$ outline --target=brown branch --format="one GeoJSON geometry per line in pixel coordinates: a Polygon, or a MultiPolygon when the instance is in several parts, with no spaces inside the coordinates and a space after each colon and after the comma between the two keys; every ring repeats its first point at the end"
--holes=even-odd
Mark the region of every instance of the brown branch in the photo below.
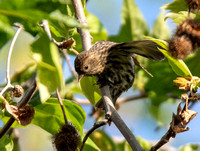
{"type": "Polygon", "coordinates": [[[81,145],[80,151],[82,151],[85,143],[88,138],[90,135],[91,134],[98,128],[105,125],[109,122],[109,119],[105,119],[99,122],[95,122],[93,126],[87,133],[85,136],[81,145]]]}
{"type": "MultiPolygon", "coordinates": [[[[24,106],[29,102],[33,95],[36,89],[36,82],[35,79],[31,86],[27,91],[25,95],[23,97],[19,103],[18,108],[19,106],[19,108],[24,106]]],[[[11,117],[10,118],[1,130],[0,133],[0,138],[4,135],[14,122],[15,120],[13,116],[11,117]]]]}
{"type": "Polygon", "coordinates": [[[170,126],[167,132],[166,133],[160,140],[157,144],[152,147],[151,147],[150,151],[155,151],[157,150],[165,144],[168,143],[170,138],[175,138],[176,134],[179,133],[184,132],[189,130],[189,127],[186,127],[186,126],[196,115],[198,113],[191,110],[188,110],[187,105],[188,107],[188,99],[187,97],[185,104],[185,105],[182,110],[181,107],[181,102],[177,108],[177,114],[174,114],[173,112],[172,120],[170,124],[170,126]]]}
{"type": "Polygon", "coordinates": [[[157,144],[152,147],[151,147],[150,151],[156,151],[157,150],[165,144],[168,143],[170,138],[174,136],[175,138],[174,134],[175,136],[175,134],[171,128],[169,128],[169,129],[166,133],[160,140],[157,144]]]}
{"type": "Polygon", "coordinates": [[[59,93],[59,92],[57,87],[56,92],[57,96],[62,110],[65,122],[66,125],[68,122],[65,112],[62,100],[59,93]]]}

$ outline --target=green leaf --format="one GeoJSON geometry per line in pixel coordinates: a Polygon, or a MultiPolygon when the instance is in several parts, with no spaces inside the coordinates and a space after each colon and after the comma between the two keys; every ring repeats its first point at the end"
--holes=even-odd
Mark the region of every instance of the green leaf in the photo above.
{"type": "Polygon", "coordinates": [[[181,11],[187,11],[188,9],[187,5],[185,1],[186,0],[174,0],[174,2],[167,4],[163,6],[162,5],[162,9],[170,10],[171,12],[176,13],[180,12],[181,11]]]}
{"type": "Polygon", "coordinates": [[[168,59],[168,61],[174,72],[179,76],[192,76],[192,75],[189,69],[186,64],[185,64],[183,60],[179,60],[175,59],[165,50],[158,48],[168,59]]]}
{"type": "Polygon", "coordinates": [[[101,96],[100,94],[101,94],[99,87],[96,83],[96,81],[95,77],[83,77],[80,82],[81,89],[84,95],[87,97],[91,104],[95,105],[96,102],[100,100],[101,96]]]}
{"type": "Polygon", "coordinates": [[[103,131],[101,130],[97,130],[99,131],[96,131],[93,133],[92,134],[90,137],[93,142],[101,149],[99,150],[106,151],[116,151],[117,149],[115,144],[111,138],[103,131]]]}
{"type": "MultiPolygon", "coordinates": [[[[122,141],[124,142],[117,143],[117,147],[118,151],[132,151],[132,149],[128,143],[127,141],[122,141]]],[[[139,143],[145,151],[148,151],[151,146],[151,143],[150,143],[144,139],[140,137],[138,137],[136,138],[139,143]]]]}
{"type": "Polygon", "coordinates": [[[163,18],[164,18],[164,11],[162,11],[156,20],[153,27],[153,31],[152,33],[153,37],[160,39],[169,39],[169,29],[166,23],[163,18]]]}
{"type": "Polygon", "coordinates": [[[187,59],[185,61],[190,70],[193,74],[194,75],[199,75],[200,71],[200,69],[198,65],[199,63],[200,54],[200,50],[199,50],[197,51],[195,52],[197,53],[194,53],[187,57],[187,59]]]}
{"type": "MultiPolygon", "coordinates": [[[[171,18],[172,19],[174,23],[180,24],[181,23],[188,18],[188,12],[186,11],[180,11],[182,12],[174,13],[168,13],[165,18],[165,20],[169,18],[171,18]]],[[[191,18],[194,18],[195,16],[196,15],[191,12],[190,15],[191,18]]]]}
{"type": "Polygon", "coordinates": [[[1,39],[0,44],[0,49],[10,38],[11,40],[11,36],[12,38],[14,34],[14,31],[10,24],[9,25],[9,20],[7,19],[8,18],[2,15],[0,15],[0,37],[5,37],[1,39]]]}
{"type": "Polygon", "coordinates": [[[51,92],[55,91],[58,87],[63,86],[63,76],[62,67],[60,63],[60,59],[59,55],[58,50],[54,43],[50,42],[49,38],[48,37],[44,32],[39,39],[32,44],[32,49],[33,55],[32,55],[35,60],[37,64],[37,84],[40,92],[40,96],[43,103],[48,97],[49,97],[51,92]]]}
{"type": "Polygon", "coordinates": [[[0,103],[5,102],[7,102],[5,98],[2,96],[0,96],[0,103]]]}
{"type": "Polygon", "coordinates": [[[76,18],[68,16],[68,15],[63,14],[58,10],[55,11],[50,14],[50,20],[54,27],[62,36],[63,37],[64,37],[68,36],[69,32],[69,28],[72,27],[79,27],[81,26],[79,22],[76,19],[76,18]]]}
{"type": "Polygon", "coordinates": [[[73,79],[74,80],[70,82],[66,82],[63,92],[61,92],[61,95],[65,97],[63,98],[72,99],[73,97],[75,92],[76,93],[82,94],[82,90],[81,92],[80,87],[78,81],[79,80],[73,79]]]}
{"type": "Polygon", "coordinates": [[[49,17],[50,16],[46,13],[36,9],[28,9],[14,10],[10,10],[0,9],[0,13],[3,15],[7,16],[10,21],[10,25],[13,25],[13,23],[18,22],[23,25],[26,31],[28,31],[34,35],[38,32],[40,28],[39,27],[40,21],[43,19],[48,19],[49,17]]]}
{"type": "MultiPolygon", "coordinates": [[[[32,123],[40,127],[53,135],[55,135],[59,130],[62,125],[64,125],[64,119],[63,115],[58,99],[54,98],[49,98],[45,103],[38,105],[34,107],[35,111],[35,115],[33,120],[32,123]]],[[[70,120],[70,121],[80,133],[81,135],[83,132],[83,125],[85,122],[86,116],[84,110],[77,104],[73,102],[67,100],[63,100],[63,103],[66,115],[68,120],[70,120]]]]}
{"type": "Polygon", "coordinates": [[[186,145],[181,147],[178,151],[198,151],[199,149],[199,144],[188,144],[186,145]]]}
{"type": "Polygon", "coordinates": [[[9,136],[5,134],[0,140],[0,150],[3,151],[12,151],[13,150],[14,144],[11,138],[9,138],[9,136]]]}
{"type": "MultiPolygon", "coordinates": [[[[93,141],[92,141],[89,137],[85,143],[83,150],[84,151],[101,151],[93,141]]],[[[82,136],[82,141],[84,139],[85,135],[84,133],[82,136]]]]}
{"type": "Polygon", "coordinates": [[[109,40],[112,41],[118,42],[127,41],[131,41],[136,40],[143,39],[144,35],[148,35],[148,29],[145,20],[144,20],[142,15],[140,11],[137,6],[133,0],[124,0],[121,12],[121,28],[119,34],[116,36],[109,37],[109,40]]]}
{"type": "Polygon", "coordinates": [[[136,138],[138,142],[142,147],[145,151],[146,151],[150,150],[148,149],[151,148],[152,144],[146,140],[141,137],[138,137],[136,138]]]}
{"type": "Polygon", "coordinates": [[[168,50],[168,43],[166,41],[154,38],[146,36],[144,37],[153,41],[159,45],[166,50],[168,50]]]}
{"type": "Polygon", "coordinates": [[[89,24],[89,29],[90,33],[93,38],[93,41],[94,43],[101,40],[107,40],[107,32],[105,28],[102,24],[97,17],[90,13],[87,13],[87,20],[89,24]]]}

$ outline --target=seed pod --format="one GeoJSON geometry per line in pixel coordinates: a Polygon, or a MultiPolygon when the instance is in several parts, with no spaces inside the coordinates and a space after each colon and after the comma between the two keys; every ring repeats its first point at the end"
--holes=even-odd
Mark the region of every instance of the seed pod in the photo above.
{"type": "Polygon", "coordinates": [[[15,85],[13,89],[12,90],[11,96],[17,97],[21,97],[24,92],[24,89],[19,85],[15,85]]]}
{"type": "Polygon", "coordinates": [[[31,106],[27,104],[27,105],[24,106],[19,108],[18,106],[10,105],[6,105],[6,108],[9,113],[17,120],[19,124],[24,126],[29,124],[32,120],[34,116],[34,108],[31,106]]]}
{"type": "Polygon", "coordinates": [[[199,10],[200,8],[200,1],[198,0],[185,0],[188,6],[189,10],[199,10]]]}
{"type": "Polygon", "coordinates": [[[180,24],[177,28],[175,35],[169,43],[169,51],[173,57],[179,59],[183,59],[193,51],[198,50],[196,49],[200,47],[200,20],[188,18],[180,24]]]}
{"type": "Polygon", "coordinates": [[[80,143],[80,135],[79,133],[73,125],[69,123],[68,123],[64,125],[63,125],[59,133],[57,133],[54,137],[53,143],[55,146],[57,150],[58,151],[76,151],[78,146],[80,143]]]}
{"type": "Polygon", "coordinates": [[[169,51],[174,58],[179,59],[183,59],[191,52],[193,47],[192,48],[192,43],[189,38],[185,36],[180,36],[182,37],[175,36],[169,43],[169,51]]]}

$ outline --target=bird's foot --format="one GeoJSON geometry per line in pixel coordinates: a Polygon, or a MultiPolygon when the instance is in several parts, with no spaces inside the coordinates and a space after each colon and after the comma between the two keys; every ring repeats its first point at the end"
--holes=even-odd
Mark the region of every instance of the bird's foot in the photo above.
{"type": "Polygon", "coordinates": [[[105,119],[109,120],[108,121],[109,127],[111,124],[111,120],[112,122],[111,117],[111,111],[107,111],[105,115],[105,119]]]}

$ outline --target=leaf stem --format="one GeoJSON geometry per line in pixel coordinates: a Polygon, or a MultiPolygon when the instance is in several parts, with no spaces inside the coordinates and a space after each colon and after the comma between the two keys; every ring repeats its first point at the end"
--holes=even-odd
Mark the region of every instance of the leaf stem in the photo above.
{"type": "Polygon", "coordinates": [[[65,112],[62,100],[60,96],[58,88],[57,87],[56,92],[57,96],[62,110],[65,122],[66,125],[68,122],[65,112]]]}
{"type": "Polygon", "coordinates": [[[17,26],[18,28],[14,36],[10,46],[7,59],[6,72],[6,78],[7,84],[2,90],[0,93],[0,96],[2,96],[5,91],[10,88],[13,88],[12,84],[11,86],[10,73],[10,67],[11,57],[14,47],[14,45],[16,41],[19,34],[23,28],[24,27],[20,24],[15,24],[16,28],[17,26]]]}

